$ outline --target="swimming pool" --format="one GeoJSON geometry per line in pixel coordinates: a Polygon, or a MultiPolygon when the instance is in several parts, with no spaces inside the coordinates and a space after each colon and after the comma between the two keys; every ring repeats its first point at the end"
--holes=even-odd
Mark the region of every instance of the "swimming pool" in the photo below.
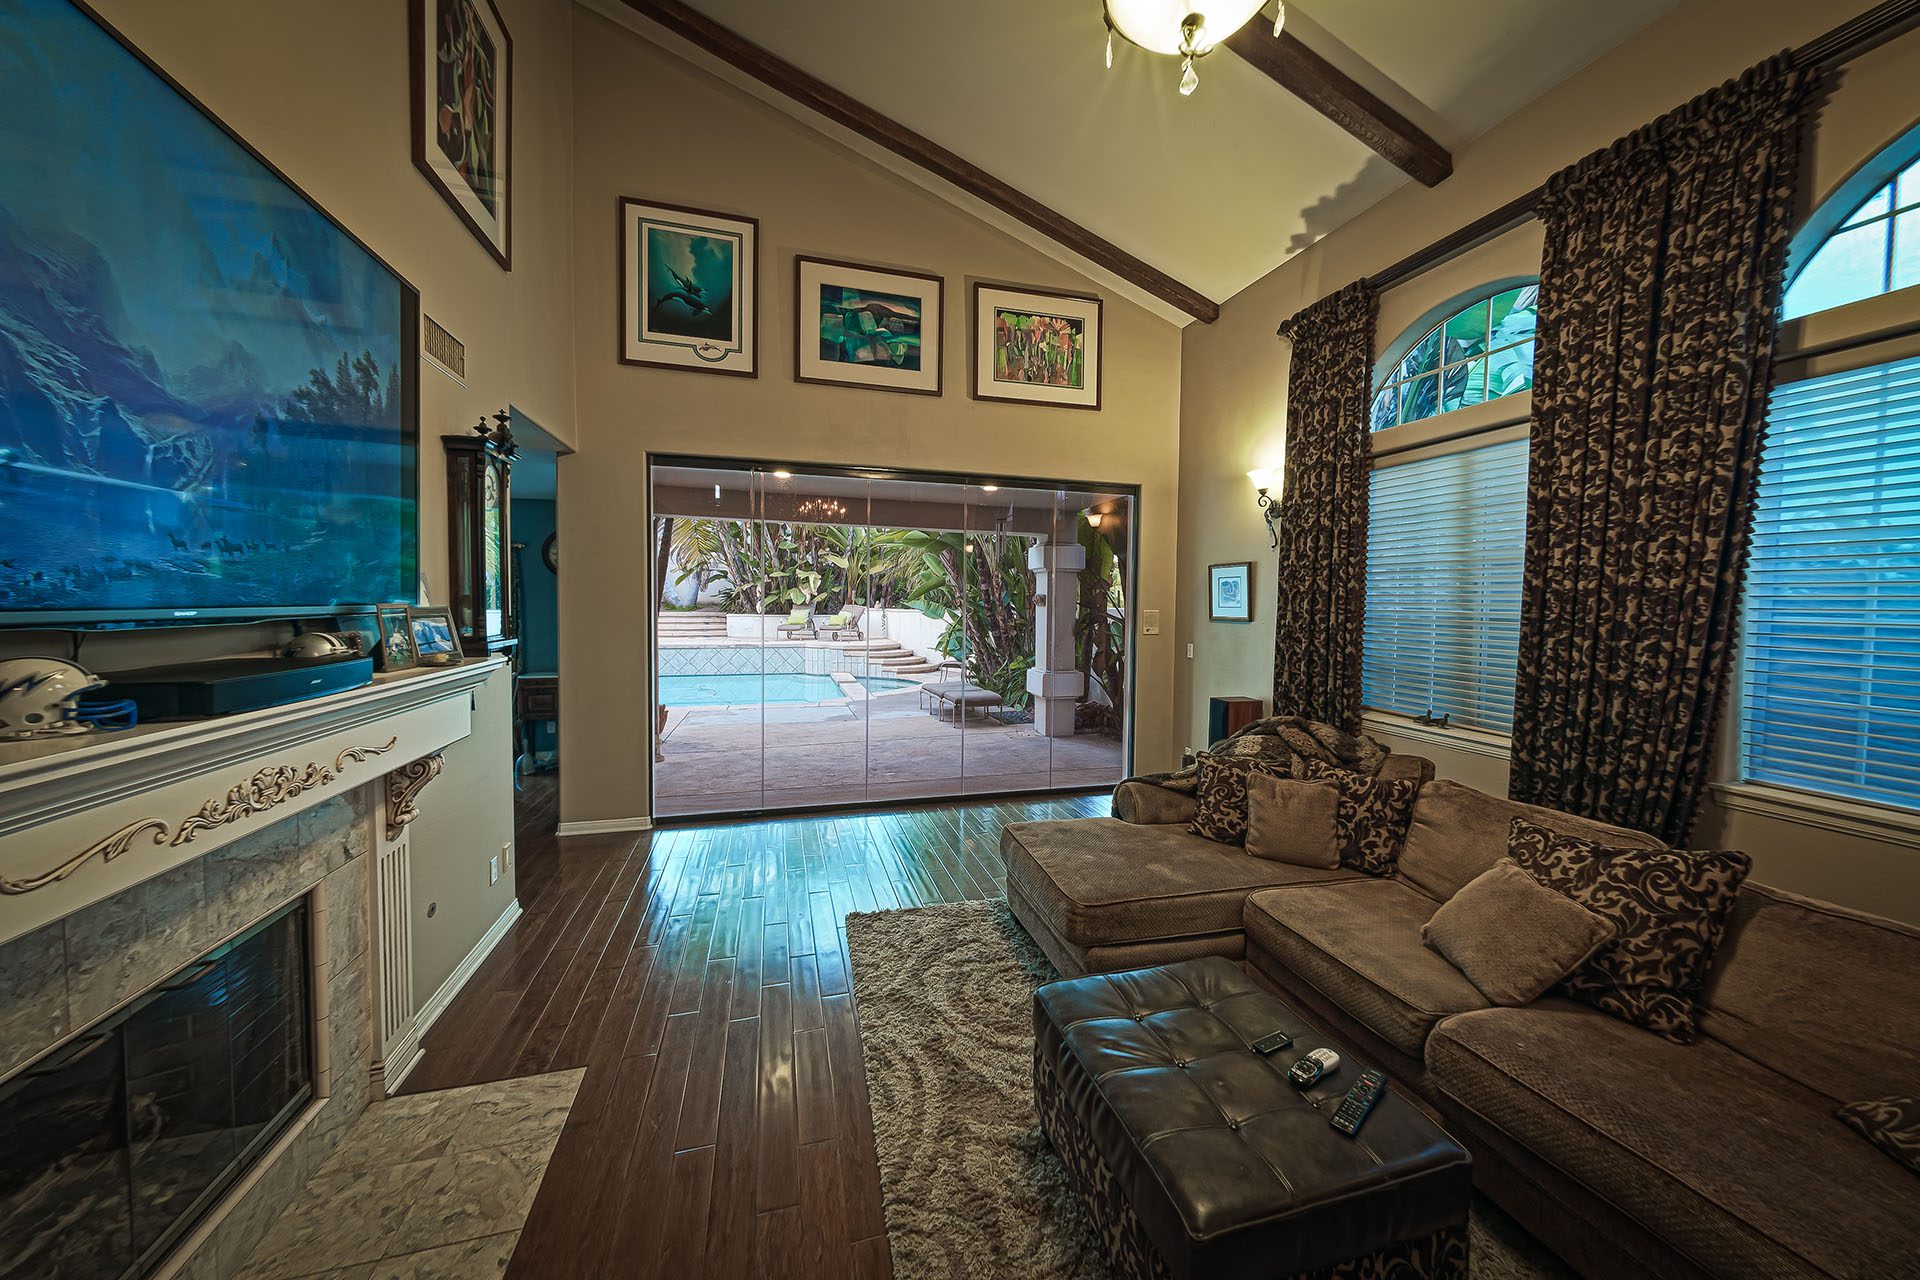
{"type": "MultiPolygon", "coordinates": [[[[841,699],[840,685],[829,675],[769,672],[762,674],[662,675],[659,679],[659,703],[669,707],[702,706],[733,706],[814,703],[841,699]]],[[[916,681],[868,675],[857,679],[872,694],[915,687],[916,681]]]]}

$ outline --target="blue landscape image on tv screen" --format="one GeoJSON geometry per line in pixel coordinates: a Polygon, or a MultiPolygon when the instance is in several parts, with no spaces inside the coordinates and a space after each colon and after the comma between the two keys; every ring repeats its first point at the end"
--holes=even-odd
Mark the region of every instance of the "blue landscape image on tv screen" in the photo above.
{"type": "Polygon", "coordinates": [[[416,577],[415,445],[410,396],[412,294],[399,279],[68,0],[0,0],[0,616],[174,616],[197,610],[273,613],[293,607],[412,599],[416,577]]]}

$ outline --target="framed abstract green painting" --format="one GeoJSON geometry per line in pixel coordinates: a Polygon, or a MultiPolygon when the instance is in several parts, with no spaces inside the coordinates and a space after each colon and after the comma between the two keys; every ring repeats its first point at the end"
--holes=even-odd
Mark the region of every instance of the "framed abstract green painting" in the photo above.
{"type": "Polygon", "coordinates": [[[802,256],[796,256],[796,381],[938,396],[942,391],[944,281],[940,276],[802,256]]]}

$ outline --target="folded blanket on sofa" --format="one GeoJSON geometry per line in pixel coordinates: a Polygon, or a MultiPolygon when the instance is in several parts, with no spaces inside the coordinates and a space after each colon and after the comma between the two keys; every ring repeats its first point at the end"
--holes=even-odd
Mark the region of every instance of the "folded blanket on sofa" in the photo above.
{"type": "MultiPolygon", "coordinates": [[[[1211,755],[1292,764],[1296,758],[1311,759],[1371,776],[1377,774],[1390,751],[1363,733],[1351,733],[1297,716],[1277,716],[1256,721],[1208,748],[1211,755]]],[[[1198,764],[1174,772],[1139,775],[1131,779],[1190,794],[1198,790],[1198,764]]]]}

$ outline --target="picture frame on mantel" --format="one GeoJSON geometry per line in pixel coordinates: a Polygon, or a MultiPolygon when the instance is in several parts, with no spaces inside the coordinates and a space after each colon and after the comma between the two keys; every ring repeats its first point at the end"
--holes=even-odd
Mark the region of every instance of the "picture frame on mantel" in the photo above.
{"type": "Polygon", "coordinates": [[[621,299],[619,360],[628,364],[757,378],[758,296],[758,221],[754,218],[624,196],[618,200],[619,263],[621,299]]]}
{"type": "Polygon", "coordinates": [[[1208,570],[1209,588],[1209,618],[1215,622],[1250,623],[1253,619],[1252,578],[1253,562],[1237,562],[1210,565],[1208,570]]]}
{"type": "Polygon", "coordinates": [[[1103,301],[1099,296],[976,282],[972,286],[971,396],[976,399],[1098,410],[1101,404],[1103,301]]]}
{"type": "Polygon", "coordinates": [[[409,37],[412,161],[501,268],[510,272],[513,216],[512,183],[513,43],[494,0],[412,0],[409,37]]]}

